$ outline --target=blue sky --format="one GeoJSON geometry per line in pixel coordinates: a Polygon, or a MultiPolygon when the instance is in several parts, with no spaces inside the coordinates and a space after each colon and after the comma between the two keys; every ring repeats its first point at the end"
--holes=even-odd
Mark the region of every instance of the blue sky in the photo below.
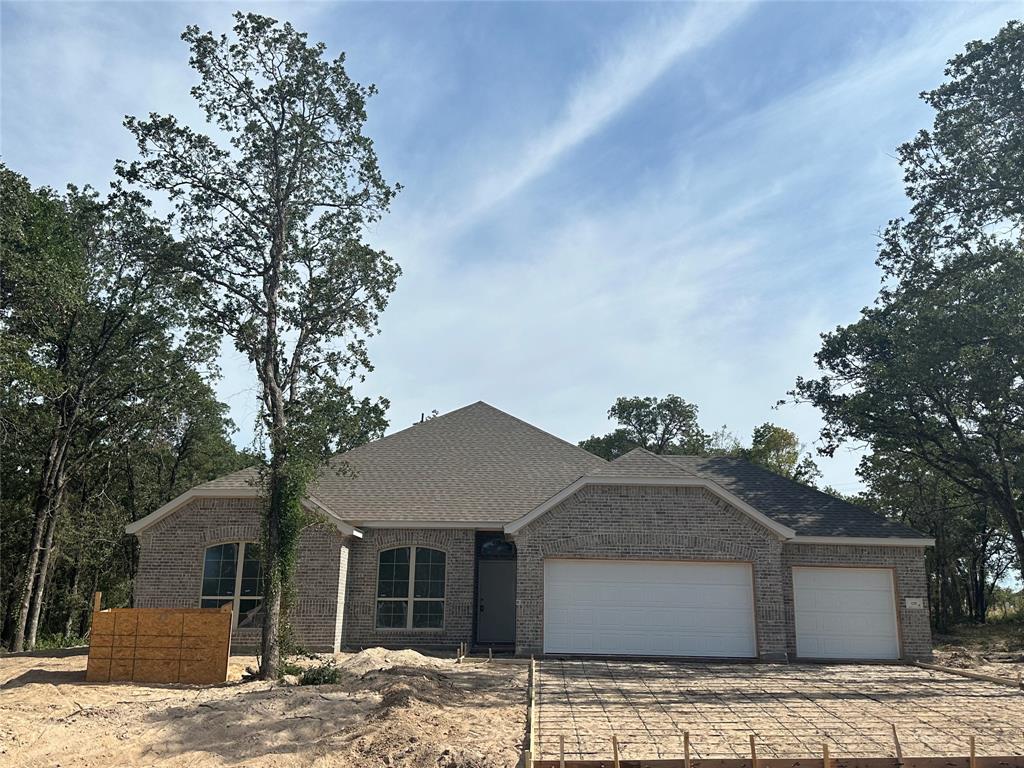
{"type": "MultiPolygon", "coordinates": [[[[874,246],[880,226],[906,209],[894,148],[931,120],[917,93],[941,82],[944,61],[971,39],[990,37],[1009,19],[1024,16],[1024,4],[934,3],[597,4],[525,3],[301,4],[3,2],[2,6],[2,108],[0,146],[4,161],[36,184],[108,184],[114,159],[135,156],[122,115],[170,112],[200,124],[187,92],[193,78],[179,34],[187,23],[226,32],[236,6],[288,20],[347,56],[350,75],[379,86],[368,120],[385,174],[405,187],[388,216],[368,237],[401,263],[405,274],[369,350],[376,367],[362,388],[390,397],[393,430],[434,409],[444,412],[481,398],[572,441],[608,430],[605,412],[617,395],[677,393],[698,404],[707,430],[724,424],[745,439],[765,419],[787,426],[812,444],[820,422],[809,406],[772,407],[800,375],[812,375],[819,332],[852,321],[877,292],[874,246]]],[[[257,400],[247,362],[228,347],[218,388],[240,428],[238,442],[250,441],[257,400]]],[[[846,492],[857,488],[855,450],[820,462],[827,482],[846,492]]]]}

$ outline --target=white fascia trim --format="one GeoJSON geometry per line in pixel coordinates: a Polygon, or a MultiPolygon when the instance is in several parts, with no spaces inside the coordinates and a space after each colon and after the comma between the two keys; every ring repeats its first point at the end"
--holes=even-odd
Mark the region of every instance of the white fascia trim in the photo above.
{"type": "MultiPolygon", "coordinates": [[[[260,494],[260,490],[254,486],[248,487],[199,489],[191,489],[165,504],[152,513],[124,527],[126,534],[136,535],[167,517],[184,505],[196,499],[211,498],[257,498],[260,494]]],[[[303,507],[312,512],[325,514],[328,518],[343,535],[361,538],[364,533],[341,519],[327,507],[313,497],[307,497],[303,502],[303,507]]]]}
{"type": "Polygon", "coordinates": [[[773,520],[712,481],[697,477],[684,477],[583,476],[525,515],[505,525],[503,530],[512,535],[587,485],[682,487],[693,487],[704,488],[736,508],[775,533],[785,540],[794,538],[796,534],[794,530],[773,520]]]}
{"type": "Polygon", "coordinates": [[[477,521],[424,521],[380,520],[359,520],[355,523],[363,528],[400,529],[470,529],[494,531],[503,531],[506,524],[502,522],[488,521],[483,522],[477,521]]]}
{"type": "Polygon", "coordinates": [[[927,537],[913,538],[906,537],[900,538],[867,537],[821,536],[801,536],[797,535],[785,543],[804,544],[849,545],[880,546],[905,547],[923,547],[934,546],[936,539],[927,537]]]}

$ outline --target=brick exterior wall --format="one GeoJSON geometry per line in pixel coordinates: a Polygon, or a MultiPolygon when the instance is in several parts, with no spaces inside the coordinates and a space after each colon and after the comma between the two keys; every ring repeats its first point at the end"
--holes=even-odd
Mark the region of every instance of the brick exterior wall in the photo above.
{"type": "MultiPolygon", "coordinates": [[[[140,560],[134,587],[134,604],[138,607],[199,607],[205,549],[210,545],[231,542],[258,542],[260,538],[258,501],[254,499],[199,498],[139,534],[140,560]]],[[[312,651],[333,651],[339,649],[341,636],[340,603],[344,601],[348,540],[331,525],[314,525],[300,535],[296,580],[296,594],[291,613],[295,642],[312,651]]],[[[232,647],[239,649],[255,647],[259,641],[259,629],[244,628],[234,633],[232,647]]]]}
{"type": "Polygon", "coordinates": [[[342,640],[346,647],[384,646],[389,647],[432,646],[454,646],[463,641],[472,642],[473,636],[475,577],[475,532],[470,529],[385,529],[363,529],[364,537],[354,543],[349,554],[347,583],[348,595],[345,606],[342,640]],[[444,620],[442,629],[376,629],[377,574],[379,553],[383,550],[403,546],[421,546],[444,551],[446,555],[446,574],[444,620]]]}
{"type": "MultiPolygon", "coordinates": [[[[849,566],[893,568],[903,658],[931,657],[924,550],[920,548],[802,544],[783,544],[775,533],[702,488],[587,486],[517,533],[517,653],[543,652],[543,559],[560,557],[748,562],[753,564],[758,655],[763,659],[796,658],[792,566],[849,566]],[[905,598],[922,597],[924,609],[907,608],[905,598]]],[[[332,651],[342,646],[452,646],[473,639],[475,584],[475,531],[468,529],[364,529],[364,538],[349,540],[329,525],[309,527],[301,536],[292,619],[297,643],[312,651],[332,651]],[[382,550],[401,546],[425,546],[446,552],[444,628],[436,630],[376,629],[377,557],[382,550]]],[[[205,547],[223,542],[260,540],[256,499],[198,499],[139,534],[141,548],[134,603],[140,607],[198,607],[205,547]]],[[[236,649],[258,644],[259,630],[251,629],[235,632],[236,649]]]]}
{"type": "Polygon", "coordinates": [[[750,562],[753,566],[758,654],[764,659],[785,659],[787,636],[782,598],[781,557],[781,538],[743,513],[701,488],[618,486],[587,486],[521,530],[515,537],[518,550],[517,615],[517,652],[523,654],[543,652],[543,559],[560,557],[730,561],[750,562]]]}
{"type": "Polygon", "coordinates": [[[792,571],[792,566],[832,566],[881,567],[893,569],[902,659],[928,659],[932,654],[924,549],[919,547],[861,546],[807,544],[785,544],[781,553],[786,577],[783,581],[783,597],[786,613],[787,647],[790,658],[796,658],[795,622],[792,571]],[[923,609],[912,609],[905,606],[907,598],[922,598],[923,609]]]}

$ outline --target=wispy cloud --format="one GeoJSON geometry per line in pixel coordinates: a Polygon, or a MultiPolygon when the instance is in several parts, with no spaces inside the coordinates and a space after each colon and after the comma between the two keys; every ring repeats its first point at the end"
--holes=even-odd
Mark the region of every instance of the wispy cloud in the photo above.
{"type": "Polygon", "coordinates": [[[748,13],[750,5],[737,2],[697,5],[666,19],[659,15],[649,18],[610,48],[600,63],[574,86],[561,112],[549,125],[539,127],[535,138],[523,146],[510,147],[504,158],[493,159],[489,165],[491,171],[477,181],[460,216],[448,220],[442,231],[449,233],[459,230],[551,169],[561,157],[597,133],[618,115],[628,108],[681,58],[715,42],[719,37],[748,13]]]}

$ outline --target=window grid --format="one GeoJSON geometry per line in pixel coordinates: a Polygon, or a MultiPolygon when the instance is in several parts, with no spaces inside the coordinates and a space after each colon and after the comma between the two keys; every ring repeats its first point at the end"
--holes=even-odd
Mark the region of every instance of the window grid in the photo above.
{"type": "Polygon", "coordinates": [[[376,625],[377,629],[400,629],[431,630],[443,628],[446,563],[445,552],[425,547],[400,547],[381,551],[378,556],[378,575],[376,625]]]}
{"type": "Polygon", "coordinates": [[[218,608],[227,603],[232,603],[232,628],[255,626],[262,603],[262,588],[261,559],[258,545],[250,542],[230,542],[209,547],[205,550],[200,608],[218,608]]]}

